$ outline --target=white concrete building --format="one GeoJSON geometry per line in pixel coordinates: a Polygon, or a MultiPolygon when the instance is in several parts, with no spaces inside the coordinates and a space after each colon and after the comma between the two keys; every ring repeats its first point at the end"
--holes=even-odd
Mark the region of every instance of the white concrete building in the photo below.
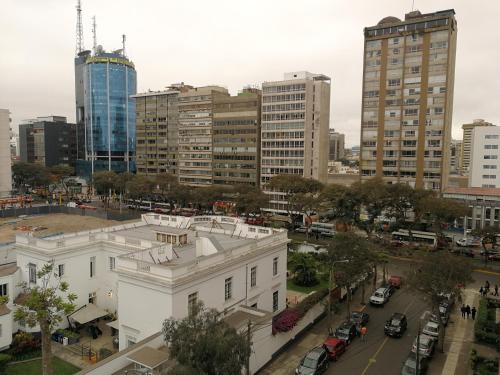
{"type": "Polygon", "coordinates": [[[11,166],[10,136],[11,132],[10,127],[10,114],[9,110],[5,109],[0,109],[0,197],[9,196],[12,189],[11,166]]]}
{"type": "Polygon", "coordinates": [[[469,187],[496,188],[500,188],[500,127],[494,126],[478,126],[473,129],[472,135],[471,160],[469,168],[469,187]]]}
{"type": "MultiPolygon", "coordinates": [[[[78,309],[92,303],[99,309],[114,313],[118,316],[119,346],[121,350],[161,330],[163,320],[170,317],[181,318],[187,316],[189,307],[200,299],[207,307],[214,308],[226,314],[234,313],[239,306],[248,306],[275,313],[286,308],[286,289],[287,235],[286,231],[248,225],[238,218],[215,216],[183,217],[152,214],[145,214],[139,222],[91,231],[51,237],[42,239],[21,235],[16,236],[17,265],[11,276],[28,283],[37,283],[36,271],[49,261],[54,261],[56,272],[70,285],[70,291],[78,296],[76,303],[78,309]]],[[[12,290],[13,300],[19,294],[19,290],[12,290]]],[[[11,335],[7,328],[2,334],[11,335]]],[[[5,315],[10,316],[12,321],[12,314],[9,310],[5,315]]],[[[10,285],[18,285],[12,278],[10,285]]],[[[0,310],[0,325],[3,318],[0,310]]],[[[66,318],[62,324],[67,326],[66,318]]]]}

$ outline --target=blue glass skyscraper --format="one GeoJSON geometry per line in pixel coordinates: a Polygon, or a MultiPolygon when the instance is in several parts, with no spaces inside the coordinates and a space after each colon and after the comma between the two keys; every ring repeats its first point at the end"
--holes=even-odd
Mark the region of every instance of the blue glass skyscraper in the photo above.
{"type": "Polygon", "coordinates": [[[85,160],[81,160],[77,164],[78,174],[88,176],[95,172],[105,170],[120,172],[135,172],[135,99],[130,96],[136,94],[136,72],[133,63],[125,57],[121,50],[110,53],[103,51],[102,47],[98,46],[94,55],[81,53],[75,60],[75,65],[77,100],[77,117],[84,121],[85,160]],[[83,91],[83,95],[79,94],[79,89],[83,91]]]}

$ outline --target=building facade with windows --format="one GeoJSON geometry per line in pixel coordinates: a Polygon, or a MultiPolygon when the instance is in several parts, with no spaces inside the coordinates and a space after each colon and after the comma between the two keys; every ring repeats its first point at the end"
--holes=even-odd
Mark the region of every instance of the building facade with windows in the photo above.
{"type": "Polygon", "coordinates": [[[455,62],[457,29],[454,9],[426,14],[422,14],[418,11],[407,13],[404,20],[393,17],[386,17],[375,26],[365,28],[361,140],[360,170],[362,180],[380,176],[389,183],[407,183],[418,188],[440,190],[446,187],[449,169],[455,62]]]}
{"type": "Polygon", "coordinates": [[[333,129],[330,129],[329,134],[329,161],[337,161],[344,158],[345,154],[345,135],[341,133],[337,132],[333,129]]]}
{"type": "MultiPolygon", "coordinates": [[[[117,314],[117,320],[114,324],[118,327],[121,350],[161,330],[163,320],[170,317],[184,318],[197,301],[203,301],[205,306],[216,309],[227,316],[242,306],[248,306],[276,314],[286,307],[287,231],[248,225],[238,218],[215,216],[200,216],[190,217],[144,214],[140,222],[65,235],[42,238],[17,235],[15,245],[16,263],[10,265],[9,275],[13,275],[8,288],[16,286],[10,293],[9,311],[5,314],[12,320],[12,311],[23,299],[18,286],[20,280],[32,285],[40,283],[36,273],[48,262],[54,262],[54,270],[70,287],[70,291],[77,295],[76,305],[78,311],[85,310],[85,315],[110,312],[117,314]]],[[[12,332],[4,332],[9,335],[18,329],[25,330],[29,328],[13,323],[12,332]]],[[[60,327],[68,326],[68,322],[65,318],[60,327]]],[[[69,321],[74,320],[74,315],[69,315],[69,321]]],[[[0,266],[0,283],[3,274],[0,266]]],[[[0,325],[3,316],[0,310],[0,325]]]]}
{"type": "Polygon", "coordinates": [[[135,109],[136,79],[136,73],[134,65],[124,54],[123,49],[109,53],[104,51],[101,46],[97,46],[95,53],[91,54],[87,51],[81,52],[75,59],[75,78],[77,123],[81,123],[83,118],[84,128],[83,134],[85,147],[84,159],[77,162],[78,175],[89,177],[96,171],[109,170],[120,172],[135,172],[135,138],[136,114],[135,109]]]}
{"type": "MultiPolygon", "coordinates": [[[[265,185],[269,182],[272,177],[283,174],[291,174],[313,179],[326,183],[327,179],[329,143],[330,95],[330,78],[324,75],[302,71],[300,72],[285,73],[284,79],[280,81],[266,82],[262,83],[261,162],[261,188],[265,189],[265,185]]],[[[270,209],[278,212],[284,210],[283,195],[278,192],[266,192],[271,195],[270,202],[270,209]]]]}
{"type": "Polygon", "coordinates": [[[48,167],[50,167],[61,164],[70,166],[74,168],[77,160],[79,151],[77,141],[77,129],[75,124],[68,123],[66,117],[60,116],[47,116],[25,121],[19,125],[19,134],[20,156],[21,161],[29,163],[36,163],[48,167]]]}
{"type": "Polygon", "coordinates": [[[217,86],[205,86],[192,88],[180,94],[178,100],[179,121],[178,124],[178,159],[179,183],[194,186],[207,186],[213,184],[213,97],[215,93],[222,95],[229,96],[227,89],[217,86]]]}
{"type": "Polygon", "coordinates": [[[245,88],[236,96],[230,96],[215,93],[213,97],[213,183],[228,185],[242,184],[259,187],[260,178],[260,136],[261,128],[260,124],[261,98],[261,91],[257,89],[245,88]]]}
{"type": "Polygon", "coordinates": [[[12,189],[12,179],[11,162],[10,139],[10,135],[11,131],[10,126],[10,111],[6,109],[0,109],[0,197],[9,196],[12,189]]]}
{"type": "Polygon", "coordinates": [[[450,167],[449,171],[450,175],[456,175],[461,174],[462,170],[462,153],[461,155],[462,147],[462,141],[460,140],[452,140],[450,146],[450,167]]]}
{"type": "Polygon", "coordinates": [[[134,95],[136,110],[136,166],[138,174],[155,175],[163,173],[168,173],[174,175],[178,175],[178,126],[179,119],[178,102],[179,94],[193,87],[181,83],[172,85],[166,90],[162,91],[141,93],[134,95]]]}
{"type": "Polygon", "coordinates": [[[461,151],[462,167],[461,165],[462,174],[467,175],[469,174],[470,165],[471,161],[472,141],[473,130],[478,127],[490,127],[495,125],[482,119],[475,119],[471,124],[462,124],[463,134],[462,147],[461,151]]]}
{"type": "Polygon", "coordinates": [[[496,188],[500,188],[500,127],[496,126],[480,126],[474,128],[472,132],[471,143],[471,158],[469,168],[469,187],[496,188]]]}

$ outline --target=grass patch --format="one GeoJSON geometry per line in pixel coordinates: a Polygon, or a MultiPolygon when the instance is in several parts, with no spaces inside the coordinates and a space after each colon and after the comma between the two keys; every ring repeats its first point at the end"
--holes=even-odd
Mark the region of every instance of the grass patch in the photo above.
{"type": "Polygon", "coordinates": [[[302,243],[305,241],[311,244],[315,244],[319,245],[326,246],[331,242],[331,238],[326,238],[316,239],[314,235],[310,235],[308,239],[305,234],[296,232],[289,231],[288,234],[288,238],[297,243],[302,243]]]}
{"type": "MultiPolygon", "coordinates": [[[[42,375],[42,366],[41,359],[15,364],[7,366],[5,374],[8,375],[42,375]]],[[[53,357],[53,366],[54,374],[61,375],[72,375],[76,373],[81,370],[75,366],[56,357],[53,357]]]]}
{"type": "Polygon", "coordinates": [[[500,272],[500,262],[496,261],[488,261],[487,265],[485,265],[484,258],[483,256],[479,257],[480,256],[476,256],[472,261],[473,267],[479,269],[483,269],[500,272]]]}
{"type": "Polygon", "coordinates": [[[292,279],[287,280],[287,289],[290,290],[298,292],[307,294],[323,289],[328,288],[328,280],[326,280],[321,276],[323,275],[318,275],[319,284],[316,285],[312,287],[305,287],[297,285],[296,285],[292,279]]]}

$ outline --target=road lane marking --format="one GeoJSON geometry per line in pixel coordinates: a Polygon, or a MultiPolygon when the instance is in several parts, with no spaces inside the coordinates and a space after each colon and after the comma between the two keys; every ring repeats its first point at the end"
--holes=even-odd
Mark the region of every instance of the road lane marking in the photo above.
{"type": "MultiPolygon", "coordinates": [[[[368,361],[368,363],[367,365],[362,372],[361,375],[365,375],[368,370],[372,364],[376,362],[376,358],[383,348],[389,339],[389,337],[385,337],[385,339],[384,340],[375,353],[368,361]]],[[[413,299],[407,306],[403,312],[405,315],[413,303],[414,301],[413,299]]]]}

